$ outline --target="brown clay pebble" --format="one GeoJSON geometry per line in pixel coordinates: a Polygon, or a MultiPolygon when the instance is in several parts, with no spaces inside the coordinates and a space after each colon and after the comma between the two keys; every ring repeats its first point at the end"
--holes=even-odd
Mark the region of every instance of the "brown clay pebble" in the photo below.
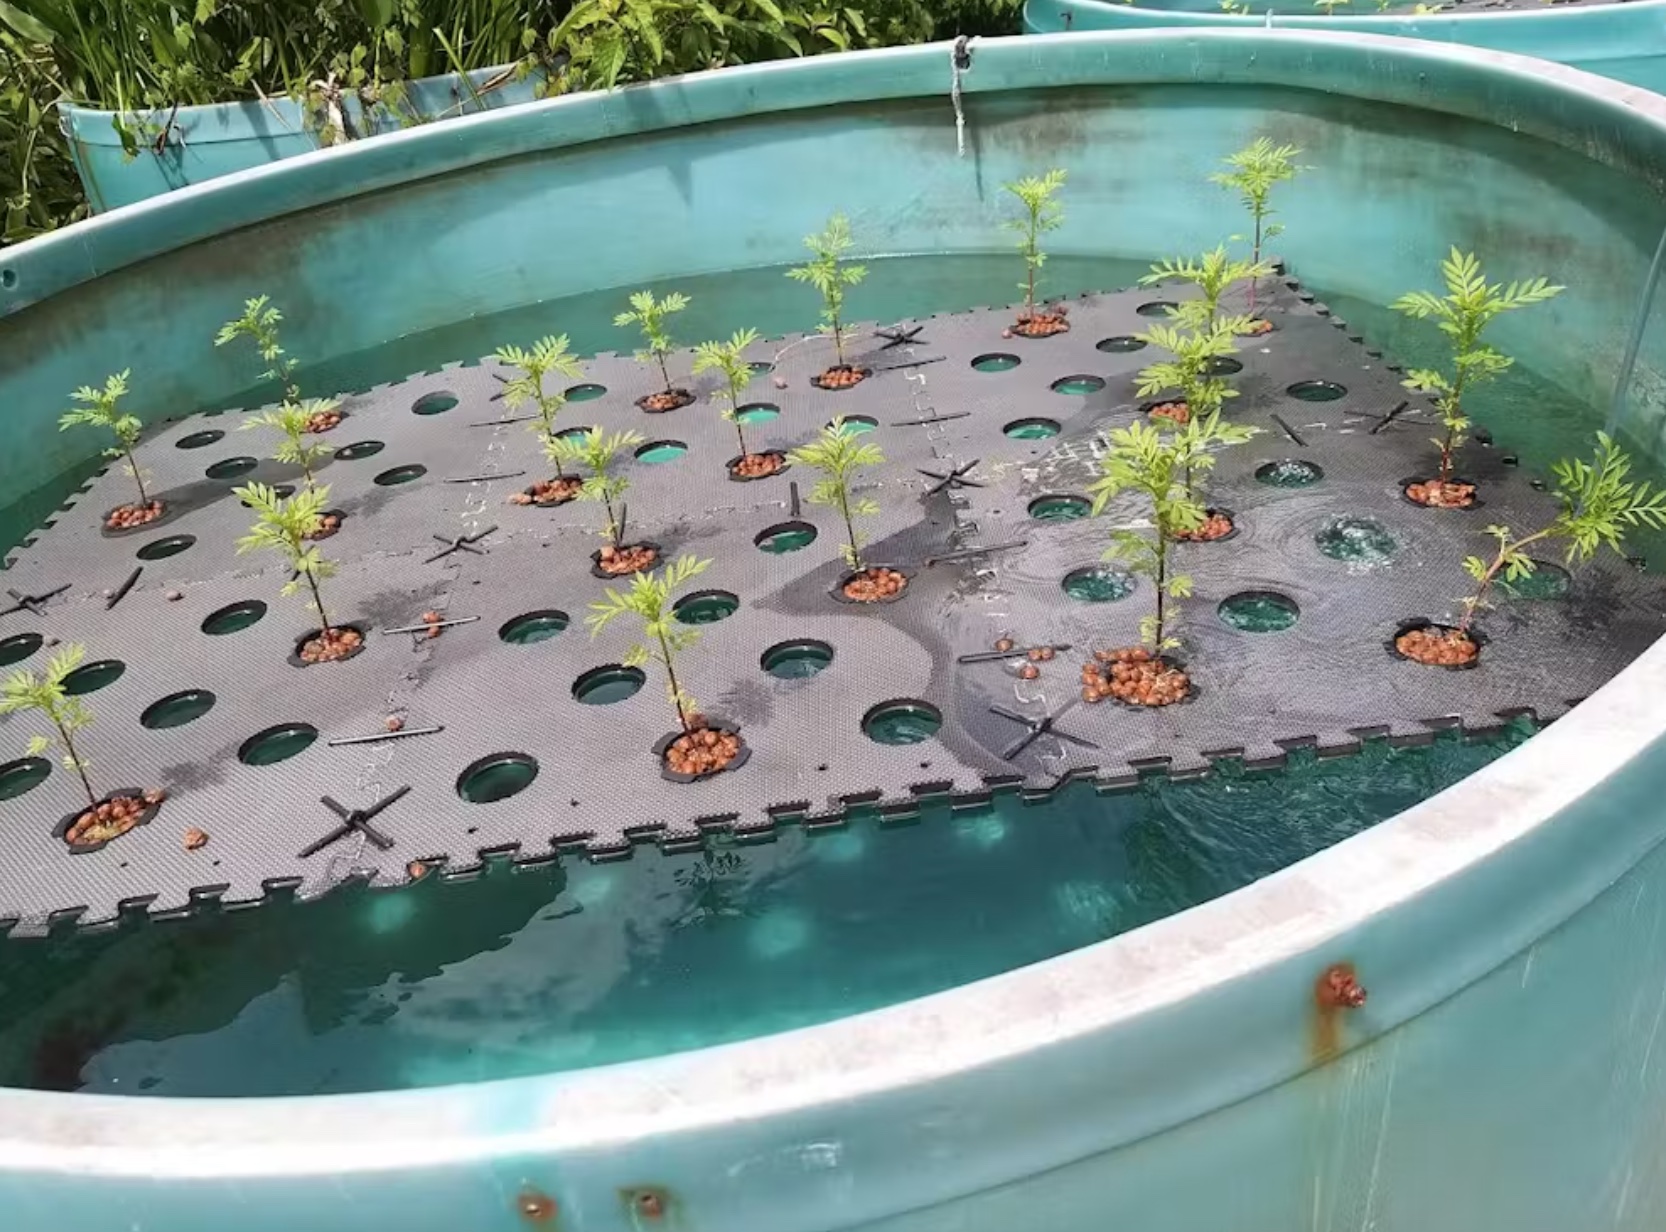
{"type": "Polygon", "coordinates": [[[313,664],[339,660],[349,655],[362,646],[363,636],[351,628],[334,628],[310,639],[302,645],[298,655],[304,663],[313,664]]]}
{"type": "Polygon", "coordinates": [[[185,850],[198,850],[207,844],[209,837],[207,833],[196,827],[186,829],[183,839],[185,850]]]}
{"type": "Polygon", "coordinates": [[[693,776],[700,776],[717,772],[727,767],[740,752],[740,740],[737,734],[716,729],[696,727],[679,737],[666,748],[665,757],[667,767],[675,773],[693,776]]]}
{"type": "Polygon", "coordinates": [[[879,567],[865,569],[847,580],[842,589],[846,597],[858,602],[874,602],[900,593],[906,585],[907,578],[896,570],[879,567]]]}
{"type": "Polygon", "coordinates": [[[1156,657],[1146,647],[1131,647],[1109,651],[1095,651],[1095,662],[1084,665],[1082,699],[1088,702],[1097,702],[1109,697],[1133,704],[1147,706],[1164,706],[1183,700],[1189,692],[1189,679],[1183,671],[1156,657]]]}
{"type": "Polygon", "coordinates": [[[582,480],[572,475],[556,479],[541,480],[519,494],[525,500],[510,499],[512,503],[549,507],[568,503],[577,497],[582,487],[582,480]]]}
{"type": "Polygon", "coordinates": [[[305,429],[307,433],[316,434],[330,431],[341,423],[344,417],[343,413],[339,411],[328,411],[315,414],[309,418],[305,429]]]}
{"type": "Polygon", "coordinates": [[[81,814],[65,833],[65,842],[72,846],[105,842],[125,834],[137,825],[139,818],[149,806],[143,796],[121,796],[113,800],[104,802],[81,814]]]}
{"type": "Polygon", "coordinates": [[[602,548],[598,558],[599,566],[604,573],[614,576],[638,572],[650,568],[657,559],[657,551],[645,545],[631,545],[619,550],[610,546],[602,548]]]}
{"type": "Polygon", "coordinates": [[[441,623],[443,619],[439,613],[432,611],[424,611],[420,617],[421,623],[432,624],[436,624],[441,623]]]}
{"type": "Polygon", "coordinates": [[[1192,531],[1176,532],[1177,539],[1193,542],[1208,542],[1220,539],[1231,533],[1234,525],[1231,519],[1225,515],[1215,512],[1210,512],[1203,523],[1192,531]]]}
{"type": "Polygon", "coordinates": [[[1467,508],[1475,502],[1475,485],[1449,481],[1443,482],[1433,479],[1407,485],[1405,493],[1413,502],[1434,508],[1467,508]]]}
{"type": "Polygon", "coordinates": [[[1480,647],[1467,634],[1459,630],[1430,627],[1412,630],[1397,636],[1395,644],[1400,653],[1417,662],[1432,666],[1459,666],[1477,659],[1480,647]]]}
{"type": "Polygon", "coordinates": [[[784,454],[773,452],[748,454],[736,461],[732,469],[735,475],[749,479],[753,479],[771,475],[782,469],[785,463],[784,454]]]}
{"type": "Polygon", "coordinates": [[[107,516],[105,525],[109,529],[119,530],[130,529],[148,524],[162,517],[165,510],[164,504],[159,501],[152,501],[143,505],[127,505],[114,510],[107,516]]]}
{"type": "Polygon", "coordinates": [[[1023,679],[1028,680],[1033,680],[1039,677],[1040,673],[1039,668],[1033,665],[1028,663],[1019,669],[1018,675],[1023,679]]]}
{"type": "Polygon", "coordinates": [[[407,874],[413,881],[422,879],[426,875],[427,869],[426,865],[419,861],[412,861],[407,866],[407,874]]]}
{"type": "Polygon", "coordinates": [[[869,370],[836,365],[829,368],[813,379],[812,383],[823,389],[837,390],[850,388],[860,383],[869,375],[869,370]]]}
{"type": "Polygon", "coordinates": [[[1188,404],[1182,400],[1162,403],[1152,407],[1148,413],[1153,418],[1167,419],[1178,425],[1184,425],[1190,421],[1190,413],[1188,404]]]}
{"type": "Polygon", "coordinates": [[[1005,653],[1014,650],[1014,643],[1012,639],[1008,638],[1001,638],[995,642],[994,649],[998,652],[1005,653]]]}
{"type": "Polygon", "coordinates": [[[772,382],[773,386],[778,389],[784,390],[788,388],[789,384],[785,377],[775,376],[772,382]]]}
{"type": "Polygon", "coordinates": [[[144,792],[143,797],[146,804],[152,806],[161,804],[167,799],[167,792],[163,789],[157,788],[144,792]]]}
{"type": "Polygon", "coordinates": [[[177,590],[171,590],[165,593],[165,600],[171,602],[177,602],[182,600],[183,596],[181,592],[177,590]]]}
{"type": "Polygon", "coordinates": [[[1238,331],[1241,335],[1250,336],[1259,336],[1271,332],[1274,327],[1271,321],[1260,319],[1254,319],[1244,328],[1238,331]]]}
{"type": "Polygon", "coordinates": [[[1070,327],[1063,310],[1051,309],[1044,313],[1040,312],[1020,316],[1017,322],[1011,329],[1013,333],[1030,338],[1042,338],[1068,331],[1070,327]]]}
{"type": "Polygon", "coordinates": [[[663,413],[678,409],[693,402],[695,397],[686,390],[676,390],[662,391],[648,395],[638,401],[639,408],[650,413],[663,413]]]}
{"type": "Polygon", "coordinates": [[[390,733],[396,733],[404,729],[405,723],[404,719],[396,715],[390,715],[384,721],[384,726],[386,731],[390,733]]]}

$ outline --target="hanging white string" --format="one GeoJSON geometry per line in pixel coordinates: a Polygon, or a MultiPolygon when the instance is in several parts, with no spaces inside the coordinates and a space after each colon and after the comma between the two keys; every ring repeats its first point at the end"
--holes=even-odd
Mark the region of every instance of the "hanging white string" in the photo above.
{"type": "Polygon", "coordinates": [[[965,67],[969,67],[971,61],[968,36],[962,35],[957,37],[951,47],[951,71],[952,75],[951,98],[955,114],[957,145],[958,157],[965,157],[965,119],[962,102],[962,74],[965,67]]]}

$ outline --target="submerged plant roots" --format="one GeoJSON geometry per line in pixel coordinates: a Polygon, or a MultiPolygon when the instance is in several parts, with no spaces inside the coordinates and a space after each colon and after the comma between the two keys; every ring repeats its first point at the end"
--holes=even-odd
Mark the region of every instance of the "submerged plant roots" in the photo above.
{"type": "Polygon", "coordinates": [[[344,413],[339,410],[329,410],[316,413],[307,420],[304,431],[309,434],[319,434],[327,432],[338,426],[345,418],[344,413]]]}
{"type": "Polygon", "coordinates": [[[166,794],[159,790],[152,790],[142,794],[118,795],[84,811],[73,821],[63,835],[66,844],[75,847],[106,843],[125,834],[137,825],[146,810],[160,804],[166,794]]]}
{"type": "Polygon", "coordinates": [[[1461,629],[1430,626],[1408,631],[1399,635],[1395,640],[1396,649],[1404,656],[1419,663],[1432,666],[1463,666],[1476,660],[1480,652],[1480,646],[1461,629]]]}
{"type": "Polygon", "coordinates": [[[619,548],[608,546],[602,548],[597,558],[597,565],[604,573],[615,576],[639,572],[652,567],[658,557],[658,551],[650,546],[638,544],[619,548]]]}
{"type": "Polygon", "coordinates": [[[358,630],[346,627],[339,627],[323,631],[304,642],[298,650],[298,656],[304,663],[313,664],[339,661],[355,654],[364,646],[364,636],[358,630]]]}
{"type": "Polygon", "coordinates": [[[756,479],[773,475],[784,468],[786,460],[784,454],[778,451],[767,451],[758,453],[750,453],[736,460],[731,467],[731,473],[738,478],[747,479],[756,479]]]}
{"type": "Polygon", "coordinates": [[[1219,511],[1209,511],[1203,523],[1193,530],[1175,532],[1175,539],[1191,542],[1209,542],[1221,539],[1233,532],[1234,524],[1231,518],[1219,511]]]}
{"type": "Polygon", "coordinates": [[[1084,665],[1081,673],[1083,701],[1094,704],[1110,697],[1130,704],[1153,707],[1169,705],[1185,699],[1190,689],[1189,677],[1183,670],[1143,646],[1095,652],[1094,661],[1084,665]]]}
{"type": "Polygon", "coordinates": [[[692,404],[695,400],[695,395],[690,391],[679,388],[650,394],[636,400],[636,405],[645,412],[656,414],[670,412],[692,404]]]}
{"type": "Polygon", "coordinates": [[[1043,338],[1066,332],[1070,329],[1065,308],[1060,307],[1046,312],[1039,311],[1028,314],[1021,314],[1012,328],[1012,332],[1026,338],[1043,338]]]}
{"type": "Polygon", "coordinates": [[[1475,484],[1452,481],[1442,482],[1436,478],[1424,481],[1416,481],[1405,486],[1404,493],[1412,502],[1433,508],[1467,508],[1475,503],[1475,484]]]}
{"type": "Polygon", "coordinates": [[[729,766],[739,754],[742,741],[737,733],[697,725],[671,743],[665,750],[664,756],[667,767],[674,773],[698,777],[702,777],[720,772],[729,766]]]}
{"type": "Polygon", "coordinates": [[[576,499],[583,485],[578,477],[569,476],[560,478],[538,481],[530,487],[509,497],[509,503],[524,506],[528,505],[545,508],[561,505],[576,499]]]}
{"type": "Polygon", "coordinates": [[[1186,425],[1190,420],[1191,416],[1188,404],[1181,399],[1157,404],[1149,409],[1148,414],[1153,418],[1167,419],[1178,425],[1186,425]]]}
{"type": "Polygon", "coordinates": [[[153,500],[145,504],[131,504],[122,506],[112,511],[107,515],[105,523],[107,530],[127,530],[147,525],[161,518],[165,512],[164,503],[158,500],[153,500]]]}
{"type": "Polygon", "coordinates": [[[825,390],[842,390],[851,388],[859,384],[871,374],[870,370],[856,368],[850,365],[833,365],[811,380],[813,384],[825,390]]]}
{"type": "Polygon", "coordinates": [[[907,585],[908,578],[899,571],[882,567],[873,567],[864,570],[846,580],[841,589],[846,597],[857,602],[875,602],[890,598],[901,593],[907,585]]]}

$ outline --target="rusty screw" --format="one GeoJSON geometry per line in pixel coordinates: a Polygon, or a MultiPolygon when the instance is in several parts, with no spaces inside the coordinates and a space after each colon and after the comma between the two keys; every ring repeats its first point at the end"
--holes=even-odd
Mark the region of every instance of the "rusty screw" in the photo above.
{"type": "Polygon", "coordinates": [[[528,1188],[522,1191],[517,1201],[517,1209],[524,1220],[534,1223],[549,1223],[555,1219],[557,1212],[557,1206],[554,1200],[547,1195],[535,1189],[528,1188]]]}
{"type": "Polygon", "coordinates": [[[1366,1004],[1368,992],[1357,980],[1355,969],[1351,963],[1337,963],[1327,968],[1320,977],[1315,988],[1315,999],[1321,1007],[1335,1009],[1358,1009],[1366,1004]]]}

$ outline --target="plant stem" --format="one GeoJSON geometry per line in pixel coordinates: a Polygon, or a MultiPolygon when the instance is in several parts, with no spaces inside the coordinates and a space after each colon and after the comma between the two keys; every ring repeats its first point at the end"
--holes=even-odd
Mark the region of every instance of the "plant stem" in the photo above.
{"type": "Polygon", "coordinates": [[[608,536],[615,551],[621,547],[618,521],[611,502],[611,498],[604,493],[604,505],[606,509],[608,524],[608,536]]]}
{"type": "Polygon", "coordinates": [[[679,723],[685,734],[690,730],[682,699],[682,692],[676,677],[670,648],[662,632],[657,635],[661,650],[661,659],[666,669],[671,690],[673,703],[676,710],[679,723]]]}
{"type": "Polygon", "coordinates": [[[141,505],[146,505],[150,502],[144,485],[139,467],[129,447],[124,445],[124,452],[127,458],[131,473],[139,491],[141,505]]]}
{"type": "Polygon", "coordinates": [[[1548,527],[1508,545],[1501,544],[1497,554],[1479,581],[1476,592],[1464,601],[1464,613],[1457,627],[1459,631],[1467,634],[1486,595],[1495,582],[1498,574],[1505,568],[1507,554],[1518,554],[1523,547],[1548,537],[1552,533],[1553,527],[1548,527]]]}
{"type": "Polygon", "coordinates": [[[75,748],[70,733],[60,720],[54,714],[53,721],[68,755],[82,783],[90,804],[96,807],[97,799],[88,779],[81,759],[75,748]]]}
{"type": "Polygon", "coordinates": [[[853,572],[860,574],[864,569],[849,507],[847,486],[841,484],[839,488],[839,498],[840,510],[847,528],[847,534],[850,547],[853,572]]]}
{"type": "Polygon", "coordinates": [[[837,363],[841,368],[846,366],[842,345],[842,327],[836,313],[832,317],[832,331],[835,343],[837,363]]]}
{"type": "Polygon", "coordinates": [[[740,416],[741,412],[740,395],[740,388],[731,379],[731,404],[734,410],[733,420],[741,450],[742,461],[750,455],[743,433],[740,416]]]}
{"type": "Polygon", "coordinates": [[[332,627],[327,617],[315,576],[310,571],[305,574],[314,599],[314,603],[321,621],[321,636],[326,636],[332,632],[332,627]]]}
{"type": "Polygon", "coordinates": [[[665,392],[670,395],[673,392],[672,385],[665,362],[665,355],[663,351],[656,351],[655,355],[661,370],[665,385],[665,392]]]}
{"type": "Polygon", "coordinates": [[[1166,528],[1159,521],[1158,530],[1157,557],[1155,649],[1157,656],[1161,656],[1164,639],[1166,616],[1166,554],[1168,543],[1168,534],[1166,528]]]}

